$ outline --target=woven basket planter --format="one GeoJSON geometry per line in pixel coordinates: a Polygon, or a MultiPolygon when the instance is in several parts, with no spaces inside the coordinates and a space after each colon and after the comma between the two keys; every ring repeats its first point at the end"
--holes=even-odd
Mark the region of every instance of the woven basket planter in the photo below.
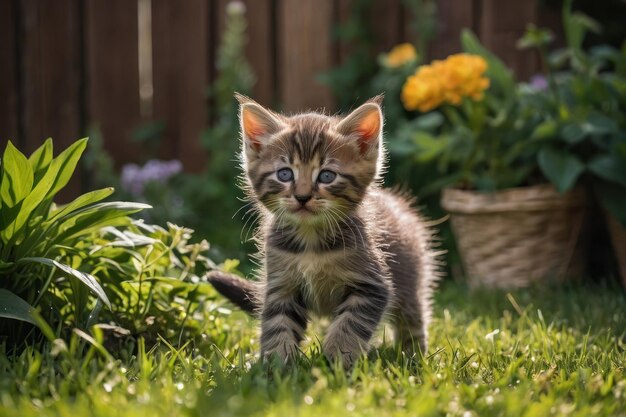
{"type": "Polygon", "coordinates": [[[445,189],[442,196],[442,207],[450,213],[450,220],[462,260],[465,274],[471,286],[482,286],[502,288],[514,288],[527,286],[542,280],[562,281],[569,277],[582,276],[585,260],[584,251],[580,240],[585,215],[586,197],[584,190],[577,190],[561,195],[550,185],[541,185],[504,190],[493,193],[484,193],[454,189],[445,189]]]}
{"type": "Polygon", "coordinates": [[[610,234],[613,247],[617,260],[622,283],[626,289],[626,230],[618,220],[613,216],[607,213],[606,216],[608,229],[610,234]]]}

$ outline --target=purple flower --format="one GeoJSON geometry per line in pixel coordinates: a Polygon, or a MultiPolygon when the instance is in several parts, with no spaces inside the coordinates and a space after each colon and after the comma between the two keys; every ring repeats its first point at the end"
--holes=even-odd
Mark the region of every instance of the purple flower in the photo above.
{"type": "Polygon", "coordinates": [[[143,167],[133,164],[127,164],[122,168],[121,181],[123,188],[135,196],[142,196],[145,185],[149,182],[156,182],[163,184],[173,176],[182,171],[182,164],[179,160],[164,161],[152,159],[148,161],[143,167]]]}
{"type": "Polygon", "coordinates": [[[536,74],[531,77],[531,78],[529,83],[530,87],[534,89],[534,90],[543,91],[547,90],[548,86],[548,84],[547,80],[545,76],[541,74],[536,74]]]}

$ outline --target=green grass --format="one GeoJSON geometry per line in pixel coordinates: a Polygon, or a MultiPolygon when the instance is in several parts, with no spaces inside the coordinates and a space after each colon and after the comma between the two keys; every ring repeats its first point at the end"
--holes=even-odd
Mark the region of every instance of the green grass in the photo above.
{"type": "Polygon", "coordinates": [[[426,359],[406,359],[388,342],[376,349],[349,374],[326,365],[313,334],[305,358],[288,370],[269,369],[257,364],[258,343],[254,321],[237,312],[229,312],[221,299],[208,304],[202,317],[195,317],[203,324],[206,337],[177,348],[178,340],[146,343],[120,339],[117,343],[115,360],[98,342],[103,340],[97,333],[95,342],[87,343],[77,332],[67,345],[59,343],[42,353],[30,347],[18,354],[8,354],[0,345],[0,415],[13,416],[180,416],[336,416],[353,415],[376,416],[539,416],[552,415],[593,416],[626,416],[626,298],[620,288],[591,286],[524,290],[509,294],[501,292],[470,292],[461,285],[447,282],[437,296],[436,318],[431,328],[431,349],[426,359]]]}

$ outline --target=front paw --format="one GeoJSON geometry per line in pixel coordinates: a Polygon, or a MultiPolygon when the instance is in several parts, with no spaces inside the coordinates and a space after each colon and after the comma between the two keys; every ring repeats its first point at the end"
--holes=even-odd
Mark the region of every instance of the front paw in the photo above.
{"type": "Polygon", "coordinates": [[[270,363],[275,361],[281,365],[284,365],[290,362],[296,358],[299,352],[299,349],[297,344],[285,342],[281,342],[271,348],[262,350],[262,358],[263,362],[270,363]]]}
{"type": "Polygon", "coordinates": [[[351,368],[354,363],[361,354],[363,354],[363,350],[357,347],[339,343],[331,340],[325,342],[323,345],[323,351],[327,359],[333,364],[339,362],[346,369],[351,368]]]}

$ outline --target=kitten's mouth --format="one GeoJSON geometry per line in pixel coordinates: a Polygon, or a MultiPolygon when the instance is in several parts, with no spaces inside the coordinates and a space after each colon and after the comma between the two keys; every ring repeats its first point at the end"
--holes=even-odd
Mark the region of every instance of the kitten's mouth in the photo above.
{"type": "Polygon", "coordinates": [[[313,213],[309,208],[304,206],[301,206],[294,210],[294,213],[296,213],[304,215],[309,214],[313,214],[313,213]]]}
{"type": "Polygon", "coordinates": [[[313,215],[314,213],[312,210],[305,206],[300,206],[292,210],[292,212],[299,215],[313,215]]]}

